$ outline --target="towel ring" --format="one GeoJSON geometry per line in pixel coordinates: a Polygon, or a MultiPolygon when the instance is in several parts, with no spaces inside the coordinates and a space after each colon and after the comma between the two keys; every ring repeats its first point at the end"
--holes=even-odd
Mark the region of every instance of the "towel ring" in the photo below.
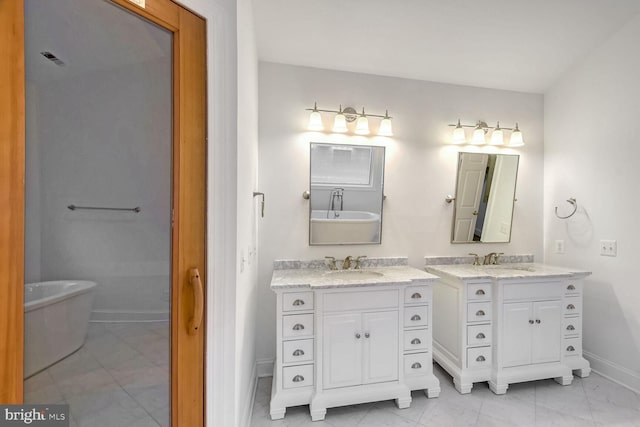
{"type": "Polygon", "coordinates": [[[577,202],[575,198],[571,198],[567,199],[567,202],[574,206],[573,207],[573,212],[566,216],[562,216],[558,215],[558,208],[556,205],[555,210],[555,215],[560,219],[567,219],[571,217],[576,213],[578,206],[577,207],[577,202]]]}

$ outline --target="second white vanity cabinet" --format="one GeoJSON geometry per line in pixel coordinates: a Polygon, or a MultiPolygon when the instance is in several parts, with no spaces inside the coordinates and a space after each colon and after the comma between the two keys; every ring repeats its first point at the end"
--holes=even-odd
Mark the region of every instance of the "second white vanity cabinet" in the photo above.
{"type": "Polygon", "coordinates": [[[274,270],[271,287],[277,293],[277,355],[275,364],[270,409],[272,419],[284,418],[286,407],[309,404],[312,420],[324,420],[327,408],[375,401],[395,399],[398,408],[406,408],[411,404],[411,390],[424,390],[428,397],[437,397],[440,391],[439,382],[432,372],[432,324],[431,320],[432,284],[437,278],[420,270],[402,265],[349,271],[329,271],[322,269],[274,270]]]}

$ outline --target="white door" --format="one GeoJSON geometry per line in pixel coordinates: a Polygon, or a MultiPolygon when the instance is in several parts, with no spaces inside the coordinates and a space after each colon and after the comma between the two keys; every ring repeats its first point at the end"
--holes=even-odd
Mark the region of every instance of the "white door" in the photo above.
{"type": "Polygon", "coordinates": [[[398,379],[398,350],[399,346],[398,313],[396,310],[391,312],[363,313],[362,318],[364,343],[363,362],[363,383],[375,383],[389,381],[394,381],[398,379]]]}
{"type": "Polygon", "coordinates": [[[533,303],[533,317],[535,322],[533,330],[532,351],[532,363],[544,363],[560,361],[561,353],[561,340],[562,306],[560,301],[545,301],[533,303]]]}
{"type": "Polygon", "coordinates": [[[503,305],[502,351],[502,361],[503,367],[508,367],[526,365],[531,363],[532,347],[532,331],[534,324],[529,321],[533,321],[532,303],[508,303],[503,305]]]}
{"type": "Polygon", "coordinates": [[[323,354],[323,389],[358,385],[362,383],[362,343],[363,339],[361,313],[348,313],[350,314],[328,315],[324,317],[323,325],[324,331],[323,354]]]}
{"type": "Polygon", "coordinates": [[[461,153],[458,177],[458,189],[455,202],[456,203],[454,235],[454,242],[468,242],[473,240],[478,211],[481,199],[488,158],[488,154],[474,153],[461,153]]]}

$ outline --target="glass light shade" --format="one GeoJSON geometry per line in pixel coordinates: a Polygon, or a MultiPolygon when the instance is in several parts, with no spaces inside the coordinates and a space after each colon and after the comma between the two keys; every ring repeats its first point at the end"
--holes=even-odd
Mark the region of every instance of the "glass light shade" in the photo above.
{"type": "Polygon", "coordinates": [[[525,145],[524,142],[522,132],[519,130],[517,122],[515,128],[513,131],[511,135],[510,140],[509,147],[520,147],[525,145]]]}
{"type": "Polygon", "coordinates": [[[453,144],[464,144],[467,142],[466,139],[466,134],[464,129],[461,125],[459,119],[458,122],[453,132],[453,135],[452,140],[453,144]]]}
{"type": "Polygon", "coordinates": [[[472,144],[479,145],[487,144],[486,143],[485,132],[483,128],[482,128],[478,125],[475,129],[473,133],[472,142],[472,144]]]}
{"type": "Polygon", "coordinates": [[[490,145],[503,145],[504,143],[504,135],[502,130],[498,125],[493,131],[491,136],[490,145]]]}
{"type": "Polygon", "coordinates": [[[390,118],[385,118],[381,120],[380,126],[378,131],[378,135],[383,136],[393,136],[392,126],[390,118]]]}
{"type": "Polygon", "coordinates": [[[320,131],[324,130],[324,127],[322,121],[321,114],[317,111],[312,111],[309,118],[308,130],[315,131],[320,131]]]}
{"type": "Polygon", "coordinates": [[[335,116],[333,128],[333,132],[342,133],[347,132],[348,130],[346,123],[346,118],[344,114],[343,113],[339,113],[335,116]]]}
{"type": "Polygon", "coordinates": [[[357,120],[356,126],[355,133],[359,135],[367,135],[370,133],[368,124],[368,120],[366,116],[362,115],[357,120]]]}

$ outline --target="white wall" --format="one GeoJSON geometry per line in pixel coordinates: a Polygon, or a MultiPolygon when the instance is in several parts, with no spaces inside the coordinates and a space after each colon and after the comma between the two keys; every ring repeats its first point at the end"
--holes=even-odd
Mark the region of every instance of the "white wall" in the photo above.
{"type": "Polygon", "coordinates": [[[26,101],[25,105],[26,111],[25,118],[26,122],[25,131],[25,226],[25,283],[31,283],[41,281],[41,227],[40,212],[41,208],[40,173],[40,151],[38,121],[38,92],[36,87],[32,82],[26,81],[26,101]]]}
{"type": "Polygon", "coordinates": [[[637,119],[640,115],[640,52],[636,46],[640,37],[640,16],[638,16],[571,70],[545,94],[545,261],[552,264],[567,265],[592,271],[593,275],[586,280],[584,311],[584,346],[594,368],[640,391],[640,288],[635,277],[640,251],[640,230],[636,225],[640,208],[638,185],[640,174],[637,162],[640,157],[640,123],[637,119]],[[618,256],[614,258],[599,256],[599,242],[602,238],[618,241],[618,256]],[[575,216],[565,221],[554,217],[554,207],[558,206],[561,215],[569,213],[571,206],[564,200],[575,196],[580,208],[575,216]],[[556,239],[565,240],[565,255],[555,254],[552,247],[556,239]]]}
{"type": "MultiPolygon", "coordinates": [[[[273,260],[278,259],[316,259],[329,255],[341,258],[347,255],[390,256],[409,256],[410,265],[421,267],[425,255],[465,255],[471,250],[483,253],[497,251],[509,254],[532,253],[540,260],[543,250],[542,212],[543,194],[543,97],[539,95],[476,88],[260,62],[259,180],[262,191],[266,193],[267,207],[259,238],[259,301],[257,358],[265,362],[275,356],[275,297],[269,288],[273,260]],[[447,125],[458,118],[471,123],[479,119],[508,126],[518,121],[525,137],[526,146],[517,150],[504,149],[500,152],[521,154],[512,240],[511,244],[449,244],[453,206],[445,203],[444,198],[455,190],[458,148],[448,144],[451,130],[447,125]],[[308,201],[301,198],[302,192],[309,188],[309,145],[311,141],[377,144],[386,146],[385,193],[382,245],[313,247],[308,246],[308,201]],[[391,138],[350,136],[307,132],[308,111],[316,100],[320,108],[335,109],[340,104],[358,109],[364,107],[371,113],[384,113],[386,108],[392,116],[395,136],[391,138]]],[[[330,116],[325,116],[325,127],[330,126],[330,116]]],[[[375,130],[378,124],[370,118],[371,127],[375,130]]]]}

